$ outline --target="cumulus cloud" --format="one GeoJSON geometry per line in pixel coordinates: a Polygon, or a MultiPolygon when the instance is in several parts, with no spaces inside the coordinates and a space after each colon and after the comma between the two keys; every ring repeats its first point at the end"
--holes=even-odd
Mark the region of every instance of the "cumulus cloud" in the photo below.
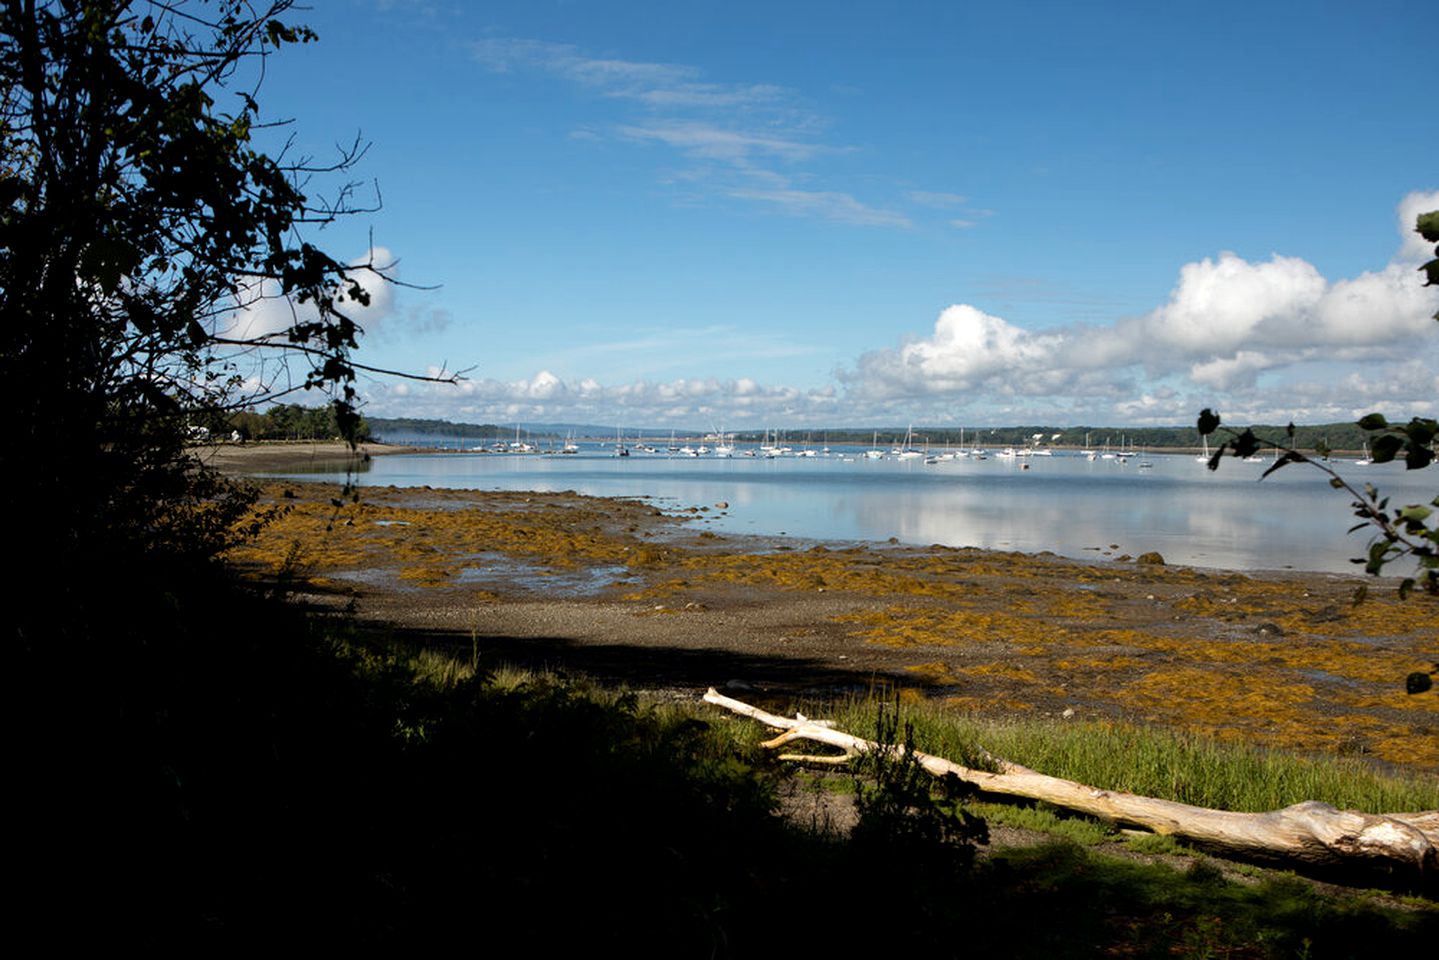
{"type": "MultiPolygon", "coordinates": [[[[280,337],[297,324],[316,321],[319,315],[313,303],[302,304],[282,295],[279,283],[270,278],[241,278],[235,298],[236,307],[218,315],[214,324],[214,333],[225,338],[249,341],[280,337]]],[[[384,320],[395,313],[395,280],[399,279],[398,262],[388,248],[376,247],[364,255],[348,261],[348,283],[341,288],[335,306],[367,333],[373,333],[384,320]],[[357,297],[351,288],[364,294],[357,297]]]]}
{"type": "MultiPolygon", "coordinates": [[[[1181,266],[1166,301],[1150,310],[1107,322],[1073,323],[1034,331],[972,304],[957,303],[939,312],[930,331],[887,348],[868,351],[820,388],[767,383],[748,377],[658,379],[634,374],[622,383],[562,377],[546,369],[520,380],[478,379],[452,387],[375,385],[369,392],[376,415],[436,416],[472,420],[554,419],[651,425],[756,427],[765,425],[1020,422],[1158,424],[1187,423],[1202,406],[1221,408],[1229,421],[1346,421],[1378,408],[1397,417],[1433,416],[1439,389],[1439,340],[1431,317],[1439,307],[1439,291],[1421,286],[1407,242],[1416,210],[1439,208],[1439,194],[1413,194],[1400,205],[1401,245],[1390,265],[1349,278],[1328,279],[1302,258],[1281,255],[1250,261],[1228,252],[1181,266]]],[[[623,354],[685,336],[699,344],[734,343],[743,354],[795,356],[797,347],[782,340],[732,337],[727,329],[705,328],[687,333],[673,330],[586,351],[623,354]]],[[[1074,315],[1083,305],[1054,295],[1036,300],[1074,315]]],[[[564,356],[546,361],[570,368],[564,356]]]]}
{"type": "Polygon", "coordinates": [[[1033,332],[965,303],[942,310],[930,334],[895,347],[868,352],[839,377],[854,396],[866,399],[1013,397],[1044,398],[1114,396],[1115,386],[1141,374],[1150,383],[1171,377],[1195,390],[1253,389],[1262,376],[1331,360],[1399,362],[1430,338],[1439,294],[1416,281],[1407,244],[1416,210],[1439,208],[1439,194],[1410,194],[1400,206],[1405,244],[1389,266],[1348,279],[1327,281],[1312,264],[1298,258],[1277,255],[1255,263],[1228,252],[1183,266],[1167,302],[1147,313],[1108,324],[1072,325],[1033,332]]]}
{"type": "Polygon", "coordinates": [[[1425,241],[1414,229],[1417,216],[1423,213],[1439,210],[1439,190],[1411,192],[1399,205],[1397,212],[1398,230],[1405,240],[1396,258],[1400,263],[1416,265],[1422,262],[1426,262],[1434,256],[1434,247],[1425,241]]]}

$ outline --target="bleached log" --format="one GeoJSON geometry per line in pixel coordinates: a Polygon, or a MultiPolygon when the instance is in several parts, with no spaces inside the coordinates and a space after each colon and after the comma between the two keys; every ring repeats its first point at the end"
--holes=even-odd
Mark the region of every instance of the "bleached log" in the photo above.
{"type": "MultiPolygon", "coordinates": [[[[1092,787],[1048,775],[996,758],[997,771],[974,770],[937,756],[915,751],[920,766],[939,778],[951,774],[985,792],[1043,801],[1073,811],[1183,839],[1245,857],[1289,862],[1313,867],[1393,869],[1429,885],[1439,879],[1439,811],[1377,815],[1338,809],[1318,801],[1305,801],[1280,810],[1261,813],[1223,811],[1092,787]]],[[[768,744],[775,746],[802,738],[836,747],[851,757],[880,748],[878,743],[802,718],[783,718],[709,689],[703,700],[785,732],[768,744]]]]}

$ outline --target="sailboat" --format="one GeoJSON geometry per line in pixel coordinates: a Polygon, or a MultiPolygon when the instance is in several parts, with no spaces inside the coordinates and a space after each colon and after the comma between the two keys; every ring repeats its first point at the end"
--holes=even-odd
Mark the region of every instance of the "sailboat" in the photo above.
{"type": "Polygon", "coordinates": [[[1207,435],[1202,435],[1201,438],[1203,445],[1203,453],[1195,458],[1196,462],[1207,464],[1211,458],[1211,454],[1207,440],[1207,435]]]}
{"type": "Polygon", "coordinates": [[[899,459],[905,460],[922,458],[923,454],[919,451],[913,448],[913,442],[912,423],[907,429],[905,437],[902,445],[894,451],[899,459]]]}
{"type": "Polygon", "coordinates": [[[1363,457],[1354,461],[1355,465],[1372,465],[1373,461],[1367,445],[1367,441],[1363,443],[1363,457]]]}

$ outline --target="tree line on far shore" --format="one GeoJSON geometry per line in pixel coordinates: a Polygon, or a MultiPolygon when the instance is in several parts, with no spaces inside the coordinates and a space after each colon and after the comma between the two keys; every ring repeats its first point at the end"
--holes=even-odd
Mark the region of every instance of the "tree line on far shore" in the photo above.
{"type": "MultiPolygon", "coordinates": [[[[1179,426],[1148,427],[1088,426],[1059,427],[1039,425],[967,428],[930,426],[866,428],[851,427],[792,430],[779,434],[792,444],[890,444],[903,442],[908,431],[913,445],[954,446],[961,444],[994,447],[1030,445],[1101,449],[1106,443],[1112,447],[1199,448],[1201,440],[1192,423],[1179,426]]],[[[376,417],[362,421],[363,439],[384,439],[388,436],[432,436],[464,439],[509,437],[515,425],[459,423],[436,419],[376,417]]],[[[1353,422],[1296,426],[1292,442],[1284,425],[1258,425],[1252,429],[1262,441],[1292,443],[1298,449],[1361,450],[1370,435],[1353,422]]],[[[236,418],[236,430],[242,421],[252,439],[326,437],[338,434],[297,432],[313,422],[318,426],[327,426],[320,411],[289,405],[263,415],[248,413],[236,418]],[[269,418],[273,423],[268,432],[262,432],[258,418],[269,418]],[[288,411],[275,419],[280,409],[288,411]]],[[[532,437],[584,435],[613,439],[614,433],[607,428],[580,428],[557,432],[553,429],[526,429],[532,437]]],[[[738,431],[733,436],[740,443],[759,443],[766,439],[766,430],[738,431]]],[[[669,429],[625,430],[626,436],[668,437],[669,429]]],[[[704,436],[712,431],[681,429],[674,434],[687,439],[704,436]]]]}
{"type": "MultiPolygon", "coordinates": [[[[345,435],[332,404],[306,408],[298,404],[278,404],[263,413],[249,410],[216,417],[215,422],[203,425],[210,439],[236,438],[243,440],[345,440],[345,435]]],[[[354,437],[357,443],[373,440],[372,428],[363,418],[359,418],[354,437]]]]}

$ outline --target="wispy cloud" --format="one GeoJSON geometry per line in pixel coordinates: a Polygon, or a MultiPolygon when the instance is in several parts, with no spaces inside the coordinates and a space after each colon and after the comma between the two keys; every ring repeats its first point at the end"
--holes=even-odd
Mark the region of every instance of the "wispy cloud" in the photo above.
{"type": "Polygon", "coordinates": [[[959,194],[945,192],[917,191],[908,192],[909,199],[918,205],[943,209],[965,206],[968,202],[968,198],[959,194]]]}
{"type": "Polygon", "coordinates": [[[620,134],[631,139],[657,141],[697,158],[727,161],[733,163],[746,162],[756,155],[771,156],[792,161],[804,160],[825,149],[821,145],[780,136],[730,129],[701,121],[676,121],[622,126],[617,129],[620,134]]]}
{"type": "MultiPolygon", "coordinates": [[[[835,189],[798,189],[796,184],[824,180],[823,171],[801,165],[854,150],[822,139],[827,123],[804,105],[800,94],[782,86],[765,83],[723,83],[707,80],[700,69],[688,65],[593,56],[570,44],[522,38],[486,38],[469,45],[474,59],[492,72],[505,73],[532,71],[564,79],[594,94],[635,104],[635,114],[607,128],[591,123],[571,133],[573,139],[598,139],[603,129],[619,139],[664,146],[688,162],[704,165],[666,174],[662,181],[706,189],[708,196],[747,201],[789,215],[865,227],[910,227],[911,217],[835,189]]],[[[928,198],[923,204],[933,206],[964,198],[937,193],[912,195],[928,198]]]]}
{"type": "Polygon", "coordinates": [[[912,221],[903,214],[868,206],[846,193],[789,189],[760,190],[756,189],[735,189],[730,192],[731,196],[771,203],[788,215],[817,217],[838,222],[867,226],[912,227],[912,221]]]}
{"type": "Polygon", "coordinates": [[[689,108],[728,109],[777,105],[791,100],[793,95],[782,87],[766,84],[723,84],[701,81],[702,72],[692,66],[586,56],[574,45],[520,38],[490,38],[474,41],[470,46],[474,59],[493,71],[507,73],[523,69],[536,69],[560,76],[611,97],[634,100],[655,108],[689,108]]]}

